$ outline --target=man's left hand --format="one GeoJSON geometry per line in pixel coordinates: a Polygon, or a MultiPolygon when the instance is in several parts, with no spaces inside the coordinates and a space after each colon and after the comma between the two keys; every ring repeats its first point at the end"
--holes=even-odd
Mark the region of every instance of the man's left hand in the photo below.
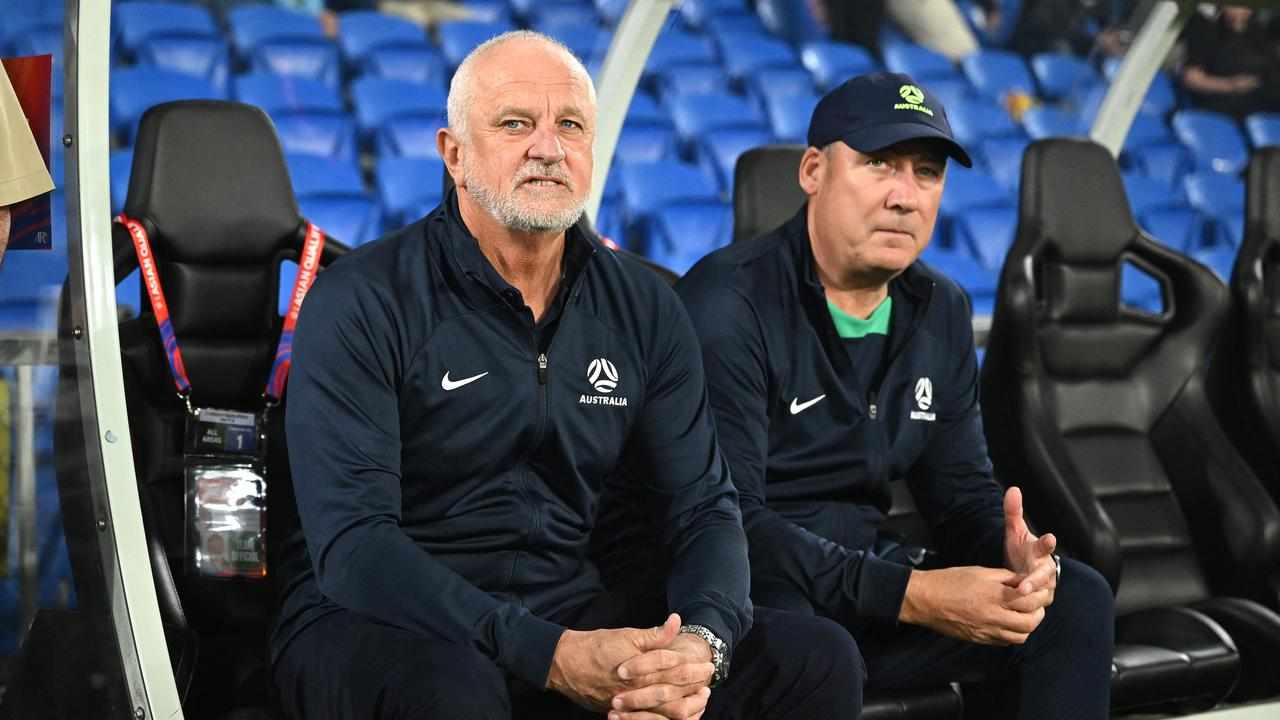
{"type": "Polygon", "coordinates": [[[714,673],[711,648],[704,639],[690,633],[682,633],[666,648],[649,651],[630,659],[618,667],[618,674],[631,689],[622,692],[614,697],[608,720],[650,720],[661,718],[672,720],[691,720],[702,716],[710,696],[709,685],[714,673]]]}
{"type": "Polygon", "coordinates": [[[1021,490],[1016,487],[1010,487],[1004,497],[1005,533],[1005,566],[1017,574],[1014,587],[1024,596],[1043,590],[1048,590],[1046,605],[1052,603],[1058,575],[1057,562],[1054,557],[1056,538],[1051,532],[1038,537],[1030,532],[1024,517],[1021,490]]]}

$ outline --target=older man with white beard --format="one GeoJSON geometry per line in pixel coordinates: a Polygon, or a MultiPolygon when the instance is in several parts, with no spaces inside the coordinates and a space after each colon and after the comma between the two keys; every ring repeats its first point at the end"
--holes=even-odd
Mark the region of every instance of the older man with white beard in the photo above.
{"type": "Polygon", "coordinates": [[[562,718],[605,713],[613,720],[672,718],[847,718],[859,715],[863,667],[848,631],[827,620],[756,609],[748,602],[748,564],[737,496],[716,443],[697,345],[689,320],[671,289],[649,270],[604,248],[576,228],[591,179],[596,97],[587,71],[565,48],[541,35],[517,31],[479,46],[458,68],[449,93],[449,127],[438,132],[438,148],[458,188],[419,223],[349,254],[320,275],[300,315],[285,425],[301,526],[283,551],[285,597],[273,641],[274,677],[287,713],[297,718],[562,718]],[[587,551],[603,480],[622,467],[652,494],[674,564],[665,585],[605,589],[587,551]]]}

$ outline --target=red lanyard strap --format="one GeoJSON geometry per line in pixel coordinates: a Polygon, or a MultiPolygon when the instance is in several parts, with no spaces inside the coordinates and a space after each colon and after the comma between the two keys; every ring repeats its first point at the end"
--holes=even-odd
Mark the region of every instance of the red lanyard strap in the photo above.
{"type": "MultiPolygon", "coordinates": [[[[298,271],[290,298],[275,356],[264,393],[269,407],[278,403],[284,390],[291,365],[292,340],[302,302],[315,280],[324,246],[324,233],[315,225],[308,222],[298,271]]],[[[126,227],[133,241],[142,276],[161,337],[178,395],[186,399],[190,395],[191,385],[185,369],[177,339],[173,329],[147,230],[140,223],[120,213],[115,220],[126,227]]]]}

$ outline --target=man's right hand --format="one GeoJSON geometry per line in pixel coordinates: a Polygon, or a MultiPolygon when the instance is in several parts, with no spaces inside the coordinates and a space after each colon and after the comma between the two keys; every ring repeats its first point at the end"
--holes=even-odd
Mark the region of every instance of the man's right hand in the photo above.
{"type": "Polygon", "coordinates": [[[608,711],[613,697],[630,688],[616,671],[623,662],[643,653],[668,647],[677,637],[681,623],[679,615],[672,613],[662,626],[646,629],[627,628],[589,631],[566,630],[561,636],[554,653],[546,687],[561,693],[582,707],[601,712],[608,711]]]}
{"type": "Polygon", "coordinates": [[[899,615],[899,621],[928,627],[940,633],[971,642],[989,645],[1021,645],[1044,618],[1046,605],[1051,601],[1050,590],[1043,589],[1024,595],[1011,585],[1017,575],[1010,570],[970,566],[926,571],[912,571],[899,615]]]}

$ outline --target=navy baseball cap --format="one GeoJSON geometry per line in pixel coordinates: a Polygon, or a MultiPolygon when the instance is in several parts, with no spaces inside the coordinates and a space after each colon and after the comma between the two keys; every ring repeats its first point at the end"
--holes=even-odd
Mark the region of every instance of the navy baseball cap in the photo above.
{"type": "Polygon", "coordinates": [[[904,74],[877,72],[854,77],[829,92],[818,102],[812,115],[808,132],[808,145],[820,148],[838,140],[861,152],[873,152],[906,140],[935,138],[941,141],[948,154],[966,167],[972,167],[972,162],[966,151],[954,138],[942,104],[935,97],[904,74]]]}

